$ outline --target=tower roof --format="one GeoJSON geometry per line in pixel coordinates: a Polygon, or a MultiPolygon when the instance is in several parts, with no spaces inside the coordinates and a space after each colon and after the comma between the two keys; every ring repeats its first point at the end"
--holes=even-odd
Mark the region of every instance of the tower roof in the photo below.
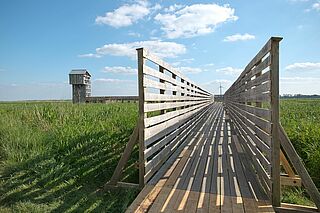
{"type": "Polygon", "coordinates": [[[85,75],[89,75],[91,78],[91,74],[85,69],[74,69],[68,74],[70,75],[74,75],[78,74],[85,75]]]}

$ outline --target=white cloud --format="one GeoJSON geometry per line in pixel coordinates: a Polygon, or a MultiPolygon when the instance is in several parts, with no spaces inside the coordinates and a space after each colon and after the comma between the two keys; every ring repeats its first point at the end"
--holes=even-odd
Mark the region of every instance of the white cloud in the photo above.
{"type": "Polygon", "coordinates": [[[243,34],[237,34],[225,37],[223,41],[228,42],[242,41],[255,39],[255,36],[253,35],[251,35],[247,33],[243,34]]]}
{"type": "Polygon", "coordinates": [[[227,84],[232,83],[232,81],[225,79],[217,79],[219,80],[215,80],[204,83],[201,85],[208,85],[217,84],[221,84],[219,83],[224,84],[222,83],[227,84]]]}
{"type": "Polygon", "coordinates": [[[173,12],[186,6],[184,5],[179,4],[175,4],[170,6],[169,7],[164,9],[164,12],[173,12]]]}
{"type": "Polygon", "coordinates": [[[320,81],[320,78],[314,77],[282,77],[281,76],[280,81],[285,82],[294,82],[309,81],[320,81]]]}
{"type": "Polygon", "coordinates": [[[300,63],[296,63],[289,65],[285,67],[285,70],[292,71],[303,71],[301,72],[310,71],[314,71],[319,70],[320,72],[320,63],[307,62],[304,62],[300,63]]]}
{"type": "Polygon", "coordinates": [[[105,68],[104,66],[103,72],[109,73],[122,74],[137,74],[137,69],[129,67],[118,66],[110,67],[106,66],[105,68]]]}
{"type": "Polygon", "coordinates": [[[84,54],[78,55],[78,57],[83,58],[101,58],[101,55],[90,53],[88,54],[84,54]]]}
{"type": "Polygon", "coordinates": [[[161,9],[163,7],[161,5],[157,3],[157,4],[154,5],[151,9],[152,11],[156,11],[161,9]]]}
{"type": "Polygon", "coordinates": [[[99,82],[112,83],[132,83],[135,81],[129,80],[118,79],[104,78],[100,78],[92,80],[95,82],[99,82]]]}
{"type": "Polygon", "coordinates": [[[214,4],[194,4],[190,6],[186,6],[181,9],[176,11],[173,13],[157,14],[154,19],[162,25],[161,29],[165,32],[166,36],[171,39],[182,37],[192,37],[207,34],[213,32],[217,26],[228,21],[234,21],[238,19],[238,17],[234,15],[235,10],[228,5],[221,6],[213,3],[214,4]]]}
{"type": "Polygon", "coordinates": [[[140,2],[130,5],[126,4],[116,9],[112,12],[108,12],[103,16],[98,16],[94,21],[98,24],[103,24],[111,26],[117,28],[122,27],[129,26],[148,15],[149,14],[151,9],[148,6],[148,5],[147,1],[138,1],[140,2]]]}
{"type": "Polygon", "coordinates": [[[223,67],[225,68],[216,69],[216,71],[224,74],[229,75],[235,76],[240,74],[243,70],[243,69],[236,68],[230,67],[223,67]]]}
{"type": "Polygon", "coordinates": [[[197,74],[203,71],[202,69],[194,67],[180,67],[179,70],[184,73],[187,74],[197,74]]]}
{"type": "Polygon", "coordinates": [[[309,95],[316,94],[320,95],[320,86],[319,81],[320,83],[320,78],[318,77],[280,77],[280,94],[304,94],[309,95]]]}
{"type": "Polygon", "coordinates": [[[102,47],[96,49],[97,54],[100,55],[126,56],[132,58],[136,58],[136,49],[142,47],[149,49],[152,53],[160,57],[165,58],[173,58],[177,56],[186,52],[186,48],[184,45],[173,42],[164,42],[157,40],[159,41],[150,40],[152,41],[144,41],[127,43],[117,44],[116,43],[112,44],[107,44],[102,47]]]}
{"type": "Polygon", "coordinates": [[[317,10],[315,11],[320,11],[320,2],[317,2],[312,5],[312,9],[317,10]]]}

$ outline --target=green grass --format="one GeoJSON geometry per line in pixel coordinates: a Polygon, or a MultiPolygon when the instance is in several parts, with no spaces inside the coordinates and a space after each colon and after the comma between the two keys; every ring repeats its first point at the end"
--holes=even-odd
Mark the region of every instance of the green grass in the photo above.
{"type": "MultiPolygon", "coordinates": [[[[310,175],[319,189],[320,187],[320,121],[320,99],[285,99],[287,100],[281,100],[280,108],[281,107],[280,113],[281,123],[299,155],[302,159],[310,175]]],[[[306,191],[304,189],[292,187],[285,187],[283,190],[283,202],[305,205],[313,205],[308,198],[306,191]]]]}
{"type": "MultiPolygon", "coordinates": [[[[131,103],[91,104],[75,105],[65,102],[26,102],[17,102],[13,103],[0,103],[0,212],[83,212],[87,211],[104,212],[124,212],[127,207],[134,199],[138,192],[134,189],[120,189],[103,191],[102,187],[110,178],[129,138],[137,121],[138,111],[137,104],[131,103]]],[[[309,100],[305,99],[291,100],[281,100],[281,122],[316,184],[320,187],[320,99],[309,100]]],[[[300,188],[284,187],[282,201],[306,205],[312,205],[304,189],[300,188]]],[[[124,181],[138,183],[138,170],[133,167],[139,156],[136,148],[124,174],[124,181]]]]}
{"type": "MultiPolygon", "coordinates": [[[[75,105],[68,103],[1,103],[0,108],[0,151],[1,155],[0,186],[0,212],[80,212],[87,211],[108,212],[123,212],[139,192],[133,189],[125,189],[102,191],[102,187],[110,178],[137,120],[137,105],[133,103],[120,104],[97,104],[75,105]]],[[[138,174],[133,165],[138,156],[136,150],[124,175],[125,181],[138,182],[138,174]]]]}

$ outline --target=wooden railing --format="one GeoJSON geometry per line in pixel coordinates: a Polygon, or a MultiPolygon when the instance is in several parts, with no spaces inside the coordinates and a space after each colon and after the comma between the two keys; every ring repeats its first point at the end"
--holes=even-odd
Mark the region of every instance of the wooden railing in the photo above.
{"type": "Polygon", "coordinates": [[[245,68],[238,78],[226,92],[224,96],[224,101],[238,137],[252,161],[263,187],[270,197],[274,206],[280,206],[280,153],[279,128],[279,42],[283,39],[278,37],[272,37],[264,46],[245,68]]]}
{"type": "Polygon", "coordinates": [[[145,49],[141,48],[136,50],[138,51],[139,108],[139,161],[140,185],[144,185],[160,168],[175,151],[179,147],[183,146],[185,138],[199,118],[199,115],[204,113],[207,108],[213,100],[213,96],[209,92],[198,86],[178,71],[145,49]]]}

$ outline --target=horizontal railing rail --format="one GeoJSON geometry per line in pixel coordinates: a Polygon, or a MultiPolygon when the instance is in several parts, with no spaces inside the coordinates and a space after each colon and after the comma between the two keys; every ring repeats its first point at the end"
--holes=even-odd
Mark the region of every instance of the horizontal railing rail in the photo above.
{"type": "Polygon", "coordinates": [[[173,153],[184,143],[184,139],[192,129],[193,124],[198,121],[197,116],[203,114],[213,100],[213,95],[193,82],[177,70],[170,65],[151,53],[145,49],[141,48],[136,50],[138,51],[138,68],[139,90],[139,144],[140,150],[139,163],[140,179],[139,181],[141,185],[145,184],[160,168],[173,153]]]}
{"type": "Polygon", "coordinates": [[[278,135],[279,121],[279,43],[282,38],[272,37],[264,46],[245,68],[244,70],[224,95],[224,101],[233,123],[240,142],[244,147],[248,156],[250,156],[256,171],[265,190],[271,199],[274,206],[280,206],[280,144],[278,135]]]}

